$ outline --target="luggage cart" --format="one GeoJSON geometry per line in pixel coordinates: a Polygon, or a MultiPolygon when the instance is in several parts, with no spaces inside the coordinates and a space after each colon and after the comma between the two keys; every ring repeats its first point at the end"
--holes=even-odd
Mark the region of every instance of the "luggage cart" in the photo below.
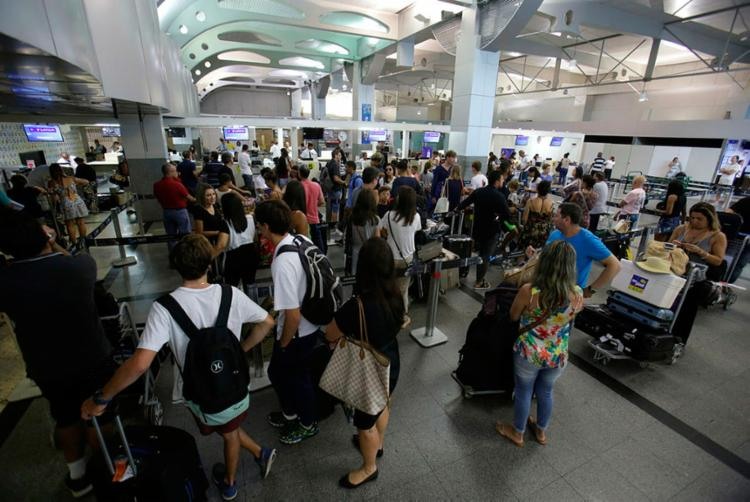
{"type": "MultiPolygon", "coordinates": [[[[637,362],[641,368],[649,367],[650,361],[638,359],[632,356],[632,350],[625,346],[625,344],[610,333],[596,334],[587,333],[595,338],[587,342],[594,352],[593,360],[605,366],[612,360],[631,360],[637,362]]],[[[692,263],[689,266],[688,274],[676,305],[673,309],[674,314],[666,333],[671,336],[684,301],[685,295],[693,284],[701,277],[705,277],[706,266],[692,263]]],[[[684,344],[675,342],[671,354],[666,360],[669,365],[675,364],[683,354],[684,344]]]]}
{"type": "MultiPolygon", "coordinates": [[[[161,425],[163,421],[164,408],[155,391],[156,383],[163,356],[158,355],[144,374],[142,378],[142,389],[139,393],[138,403],[142,406],[145,419],[153,425],[161,425]]],[[[106,323],[119,322],[121,346],[115,351],[114,359],[116,363],[121,364],[130,357],[140,341],[141,332],[137,327],[127,303],[120,303],[119,312],[117,316],[102,317],[101,320],[106,323]]],[[[137,381],[134,385],[136,389],[139,384],[137,381]]]]}

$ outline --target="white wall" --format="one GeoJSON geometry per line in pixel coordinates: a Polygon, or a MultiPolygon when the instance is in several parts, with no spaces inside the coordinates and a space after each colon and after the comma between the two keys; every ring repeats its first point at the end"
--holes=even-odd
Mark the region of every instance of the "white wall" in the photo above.
{"type": "Polygon", "coordinates": [[[559,161],[565,153],[570,153],[570,160],[577,160],[583,143],[582,139],[578,138],[565,137],[563,133],[559,134],[554,134],[554,136],[563,136],[563,142],[561,146],[557,147],[550,146],[551,139],[553,135],[548,133],[542,134],[522,131],[517,134],[529,135],[529,142],[528,146],[515,146],[515,141],[516,135],[498,134],[493,135],[491,143],[491,151],[499,156],[502,148],[514,148],[516,151],[523,150],[531,157],[538,153],[543,160],[549,158],[555,161],[559,161]]]}
{"type": "Polygon", "coordinates": [[[286,90],[264,90],[239,87],[222,87],[208,94],[200,104],[201,113],[209,114],[228,115],[265,116],[274,117],[287,117],[291,115],[291,97],[286,95],[286,90]]]}
{"type": "Polygon", "coordinates": [[[495,103],[495,116],[492,124],[496,124],[506,121],[545,121],[549,120],[564,121],[579,121],[583,118],[585,97],[577,99],[573,96],[557,97],[542,97],[538,95],[532,94],[527,97],[521,97],[514,95],[496,98],[495,103]]]}

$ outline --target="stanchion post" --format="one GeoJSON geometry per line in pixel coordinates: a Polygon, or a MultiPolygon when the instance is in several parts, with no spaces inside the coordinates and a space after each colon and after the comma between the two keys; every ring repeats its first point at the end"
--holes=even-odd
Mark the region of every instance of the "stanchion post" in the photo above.
{"type": "Polygon", "coordinates": [[[425,327],[413,330],[410,334],[421,346],[427,348],[447,342],[447,336],[438,328],[435,325],[441,276],[442,263],[441,259],[432,261],[433,271],[430,282],[428,297],[428,309],[425,327]]]}
{"type": "Polygon", "coordinates": [[[643,227],[641,230],[641,237],[639,241],[639,245],[637,251],[636,257],[641,256],[647,249],[650,227],[643,227]]]}
{"type": "MultiPolygon", "coordinates": [[[[118,244],[120,258],[111,262],[112,266],[117,267],[123,267],[133,265],[137,263],[137,258],[133,256],[127,256],[123,244],[118,244]]],[[[116,239],[121,239],[122,236],[119,219],[119,214],[117,208],[111,209],[112,222],[114,227],[116,239]]]]}

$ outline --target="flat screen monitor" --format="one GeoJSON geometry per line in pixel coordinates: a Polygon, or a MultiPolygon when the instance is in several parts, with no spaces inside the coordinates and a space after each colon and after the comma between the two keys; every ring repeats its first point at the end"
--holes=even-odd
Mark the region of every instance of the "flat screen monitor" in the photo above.
{"type": "Polygon", "coordinates": [[[424,142],[427,143],[438,143],[440,140],[440,132],[428,131],[427,130],[424,134],[424,142]]]}
{"type": "Polygon", "coordinates": [[[59,125],[54,124],[50,125],[23,124],[23,128],[29,142],[64,142],[59,125]]]}
{"type": "Polygon", "coordinates": [[[550,146],[557,147],[562,146],[563,138],[564,137],[552,137],[551,139],[550,146]]]}
{"type": "Polygon", "coordinates": [[[228,141],[249,141],[249,131],[248,127],[244,126],[232,126],[230,127],[223,127],[223,133],[224,139],[228,141]]]}
{"type": "Polygon", "coordinates": [[[431,146],[422,146],[421,153],[420,157],[428,159],[432,157],[432,154],[433,150],[431,146]]]}
{"type": "Polygon", "coordinates": [[[120,127],[102,127],[102,136],[105,137],[120,137],[121,135],[120,127]]]}
{"type": "Polygon", "coordinates": [[[324,129],[324,133],[323,138],[326,144],[339,144],[340,142],[336,130],[330,129],[324,129]]]}
{"type": "Polygon", "coordinates": [[[323,139],[324,135],[324,128],[302,128],[303,136],[304,140],[319,140],[323,139]]]}
{"type": "Polygon", "coordinates": [[[530,137],[521,135],[517,135],[515,139],[515,145],[518,146],[524,146],[528,145],[529,138],[530,137]]]}
{"type": "Polygon", "coordinates": [[[167,129],[168,135],[168,136],[172,138],[185,138],[186,136],[186,130],[185,128],[177,127],[171,127],[167,129]]]}
{"type": "Polygon", "coordinates": [[[43,150],[39,150],[37,151],[23,152],[19,153],[20,160],[22,165],[27,166],[29,161],[34,161],[34,167],[41,165],[46,165],[46,159],[43,150]]]}
{"type": "Polygon", "coordinates": [[[370,130],[369,132],[369,136],[370,142],[378,142],[383,141],[383,142],[387,140],[387,134],[386,130],[370,130]]]}

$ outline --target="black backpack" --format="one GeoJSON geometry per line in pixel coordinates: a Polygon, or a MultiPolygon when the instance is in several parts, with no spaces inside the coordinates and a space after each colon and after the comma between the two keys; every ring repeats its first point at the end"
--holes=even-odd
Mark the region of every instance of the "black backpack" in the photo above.
{"type": "Polygon", "coordinates": [[[217,318],[213,327],[198,329],[175,299],[170,295],[166,295],[156,300],[167,310],[189,339],[185,357],[184,366],[180,369],[183,380],[183,394],[186,399],[198,405],[205,414],[218,413],[239,402],[247,396],[250,381],[248,364],[243,350],[237,337],[227,326],[228,317],[232,299],[232,286],[222,285],[221,301],[217,318]]]}
{"type": "Polygon", "coordinates": [[[336,274],[327,256],[309,241],[299,236],[294,236],[294,244],[288,244],[281,247],[277,254],[288,252],[294,252],[299,255],[306,277],[306,290],[300,310],[305,319],[316,325],[327,325],[333,318],[334,313],[339,309],[343,302],[343,289],[339,278],[336,274]]]}

